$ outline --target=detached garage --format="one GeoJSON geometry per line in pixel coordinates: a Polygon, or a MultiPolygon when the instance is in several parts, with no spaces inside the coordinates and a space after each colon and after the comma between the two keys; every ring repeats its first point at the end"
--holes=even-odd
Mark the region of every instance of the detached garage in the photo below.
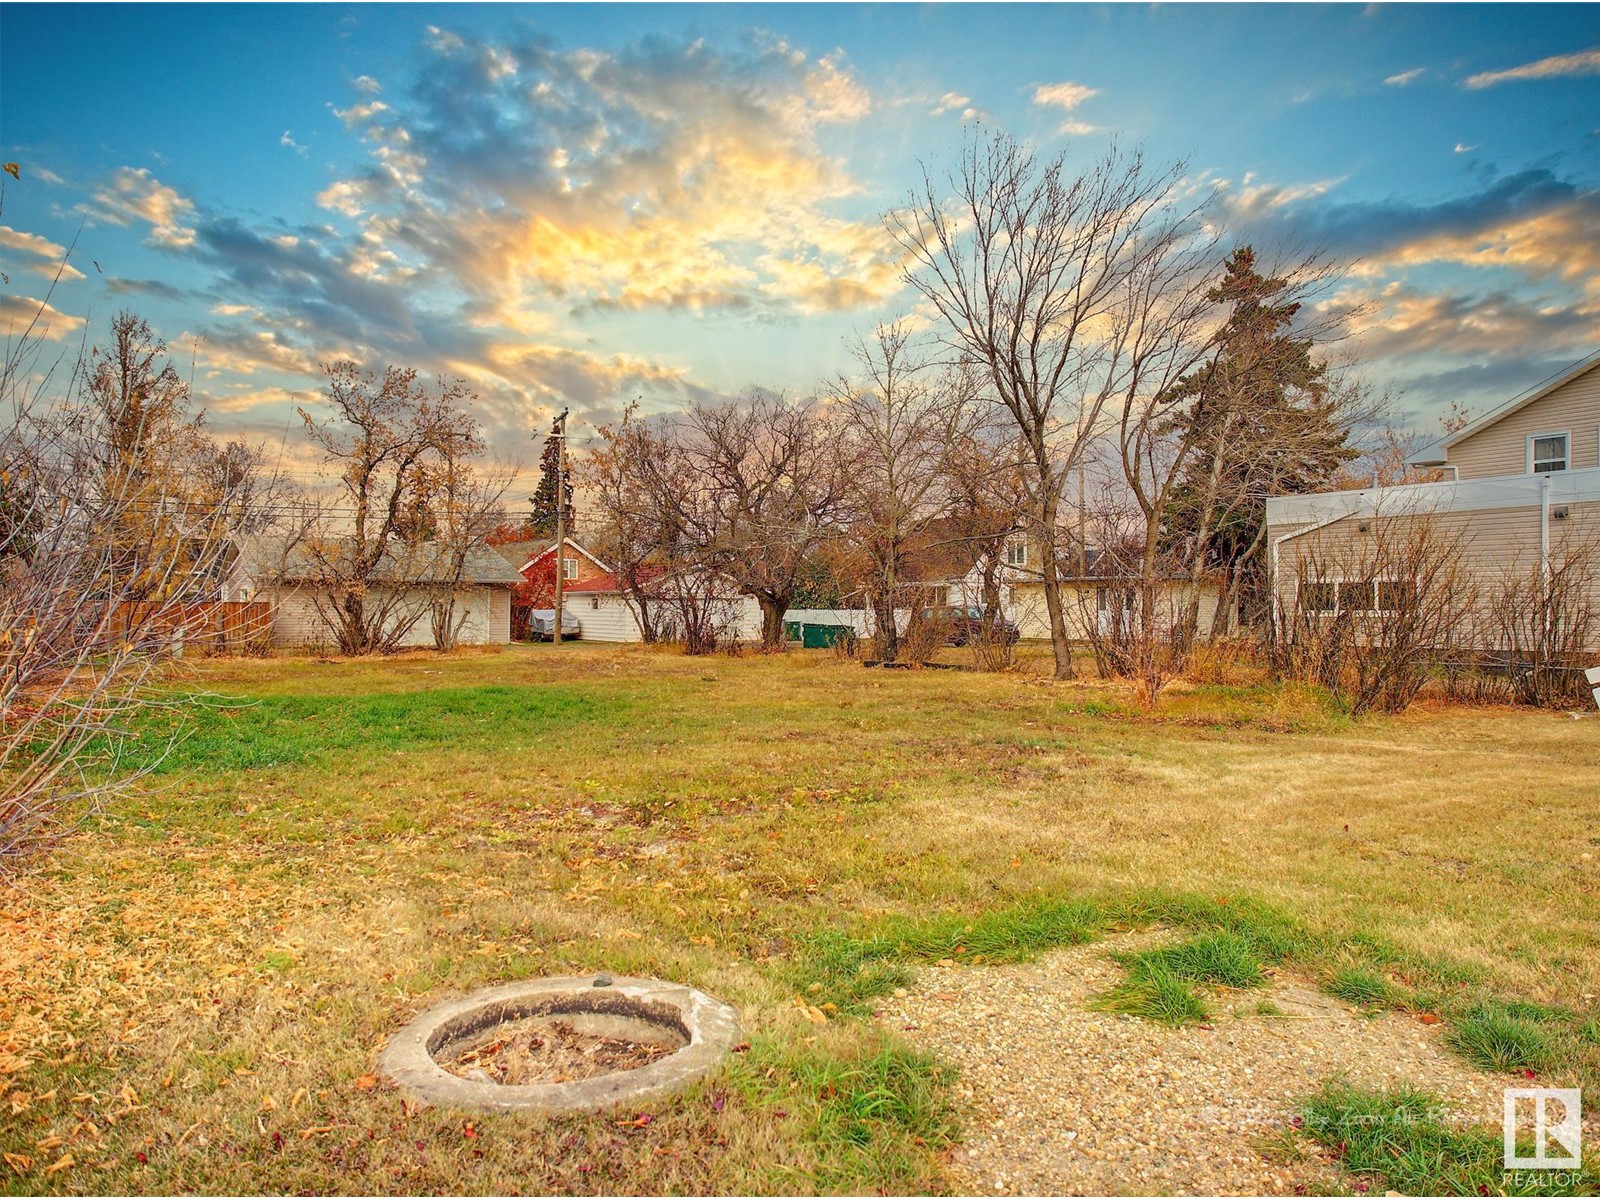
{"type": "MultiPolygon", "coordinates": [[[[709,618],[720,630],[720,637],[759,642],[762,625],[760,608],[754,597],[739,595],[730,582],[723,580],[685,582],[668,574],[657,574],[645,584],[646,602],[653,616],[652,622],[659,630],[667,630],[674,622],[679,588],[693,587],[698,604],[709,606],[709,618]]],[[[643,637],[634,600],[627,595],[614,573],[606,573],[565,589],[567,609],[579,618],[583,639],[604,642],[643,642],[643,637]]]]}
{"type": "MultiPolygon", "coordinates": [[[[445,567],[445,554],[428,545],[389,551],[373,574],[366,601],[370,609],[388,609],[390,628],[406,627],[397,644],[403,647],[429,647],[434,643],[429,613],[434,600],[451,597],[460,626],[459,643],[466,646],[509,643],[512,590],[523,578],[501,555],[484,545],[468,550],[459,579],[445,567]]],[[[272,609],[272,643],[281,647],[318,646],[337,642],[328,616],[340,590],[321,563],[338,552],[325,546],[319,556],[304,546],[256,539],[242,547],[222,586],[222,600],[270,602],[272,609]]]]}

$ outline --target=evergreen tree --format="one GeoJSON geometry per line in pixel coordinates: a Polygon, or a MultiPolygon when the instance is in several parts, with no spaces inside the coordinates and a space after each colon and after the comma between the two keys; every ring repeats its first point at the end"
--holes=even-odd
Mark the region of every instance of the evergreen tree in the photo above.
{"type": "Polygon", "coordinates": [[[1217,352],[1205,365],[1186,376],[1164,396],[1181,414],[1174,418],[1175,432],[1193,436],[1195,446],[1162,534],[1169,550],[1187,549],[1197,569],[1221,571],[1233,596],[1260,590],[1267,497],[1313,491],[1359,452],[1348,444],[1350,428],[1322,364],[1313,361],[1314,338],[1296,333],[1294,321],[1301,308],[1292,279],[1264,277],[1257,269],[1253,248],[1243,245],[1228,256],[1222,281],[1209,294],[1214,302],[1232,304],[1230,315],[1219,335],[1217,352]]]}
{"type": "MultiPolygon", "coordinates": [[[[534,495],[531,499],[532,511],[527,526],[532,536],[551,539],[556,536],[557,516],[557,481],[559,454],[559,441],[554,435],[546,439],[541,457],[539,481],[534,495]]],[[[569,456],[562,481],[562,501],[569,535],[575,524],[575,511],[573,504],[572,464],[569,456]]]]}

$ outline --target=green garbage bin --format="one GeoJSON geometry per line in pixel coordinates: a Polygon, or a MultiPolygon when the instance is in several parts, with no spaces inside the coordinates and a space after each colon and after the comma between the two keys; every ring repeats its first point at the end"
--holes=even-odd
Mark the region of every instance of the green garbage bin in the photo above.
{"type": "Polygon", "coordinates": [[[849,626],[842,625],[812,624],[803,625],[802,634],[802,643],[805,648],[830,648],[843,641],[854,637],[854,630],[849,626]]]}
{"type": "Polygon", "coordinates": [[[802,640],[802,623],[797,621],[784,621],[784,638],[789,641],[798,641],[802,640]]]}

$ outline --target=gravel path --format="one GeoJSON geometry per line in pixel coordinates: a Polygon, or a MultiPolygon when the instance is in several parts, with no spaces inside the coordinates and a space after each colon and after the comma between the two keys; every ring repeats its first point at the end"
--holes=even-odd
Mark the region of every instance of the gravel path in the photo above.
{"type": "Polygon", "coordinates": [[[951,965],[921,967],[914,987],[882,1001],[877,1015],[888,1027],[958,1066],[966,1137],[953,1162],[957,1185],[976,1194],[1284,1194],[1327,1187],[1327,1168],[1317,1159],[1268,1161],[1261,1140],[1286,1127],[1293,1103],[1336,1074],[1365,1087],[1408,1082],[1438,1091],[1460,1118],[1499,1125],[1503,1079],[1474,1070],[1444,1048],[1439,1027],[1399,1013],[1370,1018],[1317,992],[1309,981],[1278,971],[1268,989],[1234,993],[1208,1002],[1217,1015],[1209,1027],[1171,1029],[1142,1019],[1088,1011],[1089,1000],[1125,978],[1109,952],[1151,944],[1149,932],[1058,952],[1021,966],[965,968],[951,965]],[[1285,1015],[1258,1016],[1256,1004],[1269,998],[1285,1015]]]}

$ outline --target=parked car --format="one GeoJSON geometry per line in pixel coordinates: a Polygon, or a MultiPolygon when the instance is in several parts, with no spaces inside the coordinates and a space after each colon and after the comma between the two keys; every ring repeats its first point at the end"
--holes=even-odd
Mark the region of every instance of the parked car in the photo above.
{"type": "MultiPolygon", "coordinates": [[[[534,609],[529,612],[528,625],[528,635],[531,641],[553,641],[555,625],[555,609],[551,609],[534,609]]],[[[576,639],[581,637],[581,623],[571,609],[563,608],[561,630],[563,639],[576,639]]]]}
{"type": "Polygon", "coordinates": [[[1020,638],[1020,630],[1014,622],[997,613],[986,621],[983,608],[977,605],[967,606],[948,605],[921,609],[921,619],[943,629],[946,643],[958,646],[986,638],[1002,644],[1013,644],[1020,638]]]}

